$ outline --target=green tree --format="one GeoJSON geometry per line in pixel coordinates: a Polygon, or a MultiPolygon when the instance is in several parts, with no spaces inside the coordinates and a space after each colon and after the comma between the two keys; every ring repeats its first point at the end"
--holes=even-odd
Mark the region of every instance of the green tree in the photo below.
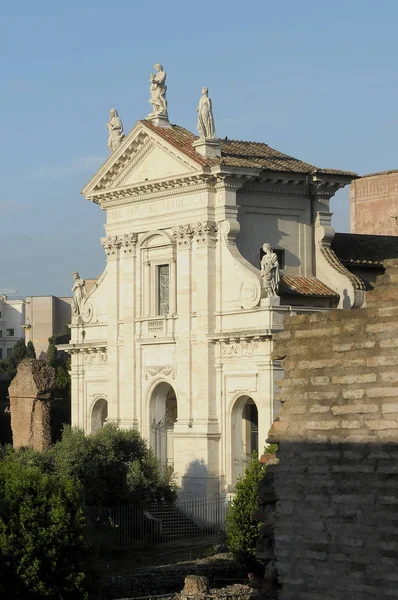
{"type": "MultiPolygon", "coordinates": [[[[49,338],[46,361],[55,369],[55,389],[53,390],[51,408],[51,433],[52,441],[55,442],[61,438],[63,426],[70,423],[71,413],[71,390],[69,370],[70,366],[70,358],[65,352],[57,350],[56,345],[61,337],[56,335],[49,338]]],[[[66,334],[64,332],[62,342],[68,343],[65,339],[66,334]]]]}
{"type": "Polygon", "coordinates": [[[26,353],[27,358],[36,359],[36,353],[34,345],[32,341],[30,340],[27,345],[27,355],[26,353]]]}
{"type": "Polygon", "coordinates": [[[172,501],[177,495],[171,472],[162,472],[151,449],[136,430],[120,430],[113,424],[108,424],[94,434],[86,436],[83,431],[68,427],[64,428],[62,439],[52,449],[55,471],[62,476],[70,476],[78,478],[82,484],[85,503],[89,505],[99,505],[106,506],[139,503],[162,500],[172,501]]]}
{"type": "Polygon", "coordinates": [[[259,485],[264,475],[264,466],[259,462],[257,454],[253,454],[243,477],[237,481],[235,495],[228,509],[226,519],[226,530],[228,547],[237,560],[241,561],[251,568],[257,563],[256,558],[256,545],[261,523],[253,519],[252,515],[258,506],[259,485]]]}
{"type": "Polygon", "coordinates": [[[27,357],[27,348],[24,340],[20,339],[14,344],[12,355],[8,358],[9,372],[13,376],[15,375],[17,368],[19,364],[23,359],[27,357]]]}
{"type": "Polygon", "coordinates": [[[80,484],[71,478],[62,478],[57,474],[45,474],[33,458],[34,453],[23,454],[10,451],[0,461],[0,597],[12,600],[38,600],[44,598],[71,600],[86,599],[90,588],[89,565],[89,547],[87,541],[86,526],[80,500],[80,484]]]}
{"type": "Polygon", "coordinates": [[[57,365],[57,350],[54,341],[54,339],[55,338],[51,337],[48,339],[49,343],[47,351],[46,359],[49,364],[55,368],[57,365]]]}

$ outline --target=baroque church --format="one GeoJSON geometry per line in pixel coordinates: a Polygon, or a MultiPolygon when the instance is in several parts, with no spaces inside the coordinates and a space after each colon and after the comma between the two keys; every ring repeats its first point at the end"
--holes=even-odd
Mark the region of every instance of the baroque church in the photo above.
{"type": "Polygon", "coordinates": [[[281,367],[271,359],[273,334],[282,329],[286,316],[339,307],[346,308],[363,306],[366,286],[363,279],[343,265],[333,249],[334,230],[331,225],[330,198],[356,177],[355,173],[317,167],[280,152],[263,143],[217,138],[208,90],[203,88],[198,108],[198,136],[179,126],[168,123],[166,75],[161,64],[155,66],[150,89],[152,112],[126,135],[116,109],[111,110],[108,124],[110,156],[84,188],[83,196],[106,212],[106,236],[101,240],[107,259],[105,270],[89,291],[79,273],[75,273],[71,344],[59,347],[71,353],[72,405],[72,425],[91,433],[110,421],[124,428],[136,428],[148,440],[162,465],[172,466],[184,493],[198,495],[232,490],[253,452],[262,453],[268,431],[278,412],[277,384],[282,375],[281,367]]]}

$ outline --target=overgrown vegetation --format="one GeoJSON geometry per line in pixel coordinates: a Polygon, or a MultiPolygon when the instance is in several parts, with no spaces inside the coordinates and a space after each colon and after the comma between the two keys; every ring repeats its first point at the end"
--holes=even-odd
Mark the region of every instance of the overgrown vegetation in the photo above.
{"type": "Polygon", "coordinates": [[[176,487],[173,481],[172,472],[161,470],[153,452],[136,430],[120,430],[113,424],[108,424],[94,434],[86,436],[83,431],[66,426],[61,440],[49,451],[54,469],[61,476],[69,476],[78,478],[82,484],[84,500],[87,505],[106,506],[141,503],[164,500],[171,501],[176,497],[176,487]]]}
{"type": "Polygon", "coordinates": [[[243,563],[251,570],[256,570],[258,563],[256,556],[256,545],[261,523],[251,517],[258,506],[259,485],[264,475],[264,466],[259,462],[257,453],[253,453],[250,462],[242,478],[237,481],[235,495],[228,509],[226,519],[226,530],[228,546],[231,552],[238,561],[243,563]]]}
{"type": "Polygon", "coordinates": [[[16,452],[10,449],[1,457],[0,465],[0,597],[10,600],[38,600],[42,598],[87,599],[90,588],[89,546],[87,542],[85,521],[80,498],[80,483],[72,478],[60,477],[58,473],[45,473],[37,460],[31,460],[35,453],[22,451],[16,452]]]}
{"type": "Polygon", "coordinates": [[[62,351],[58,351],[56,347],[56,343],[67,343],[64,337],[70,335],[69,328],[66,333],[64,332],[49,338],[46,360],[55,370],[56,377],[55,382],[55,387],[52,393],[51,406],[51,437],[53,442],[60,440],[63,428],[65,424],[70,424],[71,420],[71,387],[69,371],[70,369],[70,356],[66,353],[62,351]]]}

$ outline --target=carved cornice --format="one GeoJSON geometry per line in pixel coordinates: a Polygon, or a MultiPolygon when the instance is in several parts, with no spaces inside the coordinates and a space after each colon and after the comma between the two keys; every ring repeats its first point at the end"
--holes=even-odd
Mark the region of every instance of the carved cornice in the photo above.
{"type": "Polygon", "coordinates": [[[109,169],[103,175],[95,186],[94,192],[99,191],[108,186],[112,186],[117,178],[129,161],[132,155],[137,153],[142,146],[146,145],[149,136],[142,131],[131,144],[123,152],[109,169]]]}
{"type": "Polygon", "coordinates": [[[114,177],[107,181],[104,188],[109,188],[118,186],[123,180],[127,179],[129,175],[144,158],[152,151],[156,144],[151,138],[147,138],[142,147],[135,155],[133,159],[120,171],[114,175],[114,177]]]}
{"type": "Polygon", "coordinates": [[[131,233],[129,234],[125,234],[121,236],[108,236],[105,238],[101,238],[101,243],[108,257],[109,256],[116,256],[121,248],[125,254],[130,253],[134,253],[136,246],[138,238],[137,233],[131,233]]]}
{"type": "Polygon", "coordinates": [[[169,156],[179,163],[183,168],[191,172],[193,172],[197,170],[188,162],[184,160],[177,154],[173,152],[168,148],[167,147],[160,144],[159,145],[164,152],[169,156]]]}
{"type": "Polygon", "coordinates": [[[110,190],[100,190],[90,195],[89,199],[99,204],[104,208],[110,208],[126,204],[181,194],[191,193],[193,192],[214,189],[214,177],[206,175],[199,175],[192,175],[184,176],[168,180],[143,183],[138,185],[122,187],[118,189],[110,190]]]}

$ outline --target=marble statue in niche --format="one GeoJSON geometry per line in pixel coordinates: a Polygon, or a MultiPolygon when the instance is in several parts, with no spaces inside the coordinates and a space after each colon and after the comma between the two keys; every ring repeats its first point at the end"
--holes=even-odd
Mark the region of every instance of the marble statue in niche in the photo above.
{"type": "Polygon", "coordinates": [[[262,247],[264,254],[261,260],[261,275],[264,289],[267,297],[272,298],[278,297],[278,291],[280,279],[279,264],[277,255],[274,253],[270,244],[265,243],[262,247]]]}

